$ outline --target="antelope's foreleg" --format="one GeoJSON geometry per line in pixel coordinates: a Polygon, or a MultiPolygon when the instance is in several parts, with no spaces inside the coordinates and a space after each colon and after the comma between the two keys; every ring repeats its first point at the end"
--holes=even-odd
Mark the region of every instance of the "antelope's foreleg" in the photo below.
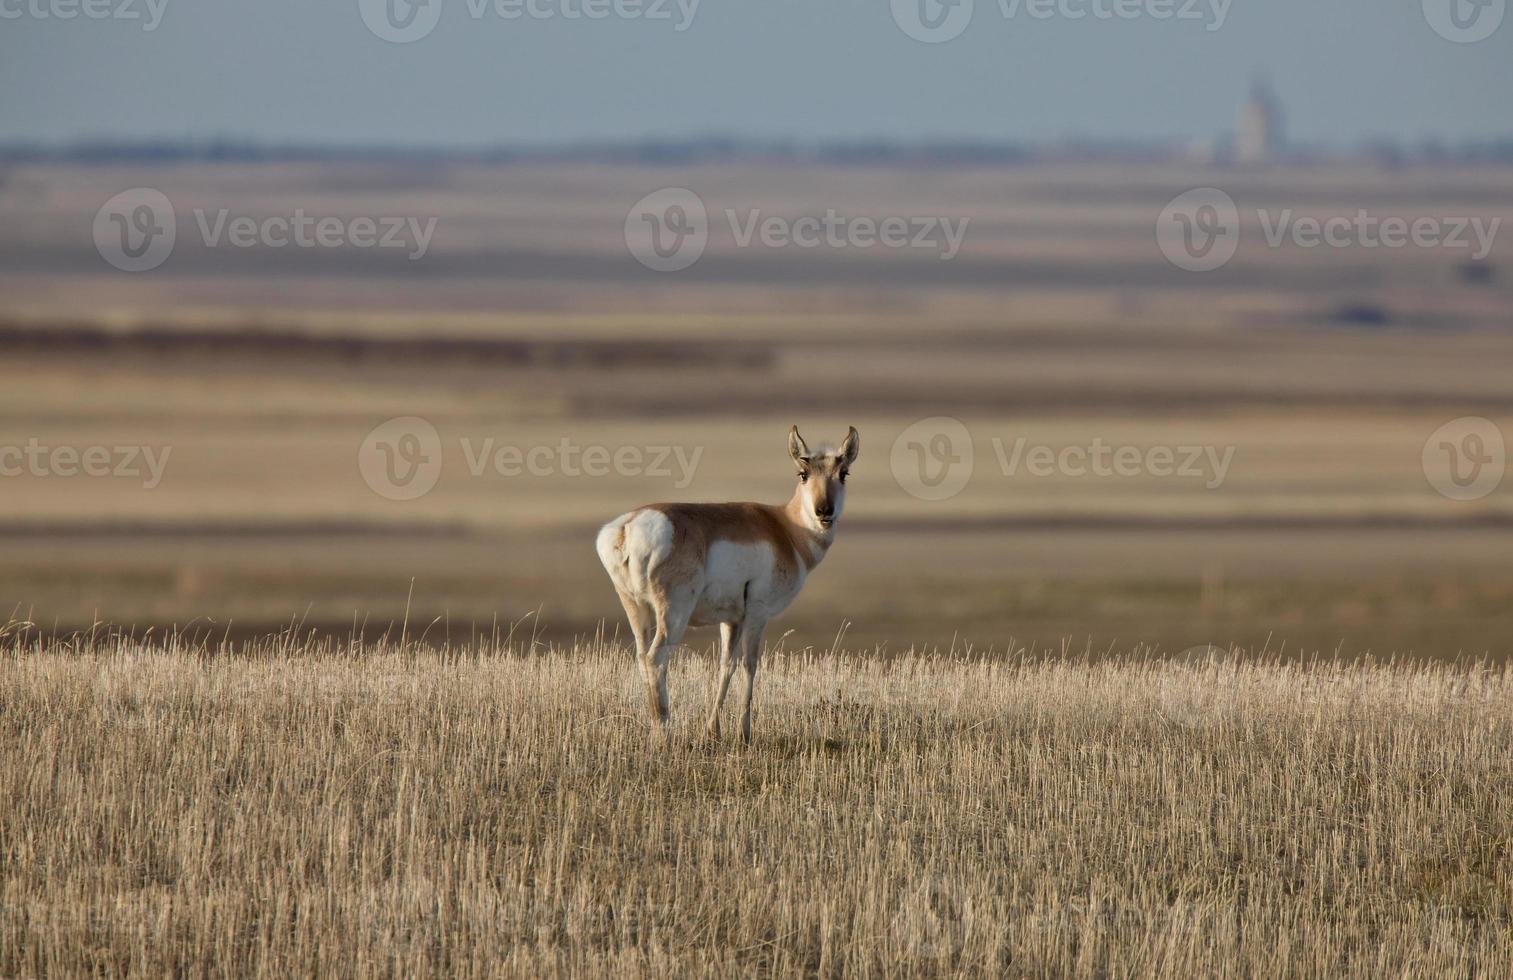
{"type": "Polygon", "coordinates": [[[742,742],[750,743],[753,699],[757,671],[762,650],[762,640],[765,623],[747,623],[742,632],[742,658],[745,669],[746,681],[741,731],[742,742]]]}
{"type": "Polygon", "coordinates": [[[707,723],[707,731],[714,739],[720,736],[720,712],[742,651],[744,628],[742,623],[721,623],[721,643],[716,655],[716,682],[707,723]]]}

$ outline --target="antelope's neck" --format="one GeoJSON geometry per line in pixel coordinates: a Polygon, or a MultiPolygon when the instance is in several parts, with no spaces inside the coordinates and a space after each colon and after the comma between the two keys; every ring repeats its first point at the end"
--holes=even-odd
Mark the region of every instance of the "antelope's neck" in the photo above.
{"type": "Polygon", "coordinates": [[[783,509],[783,515],[789,527],[794,546],[807,570],[813,570],[825,556],[834,539],[834,527],[827,529],[814,527],[801,492],[796,489],[793,496],[783,509]]]}

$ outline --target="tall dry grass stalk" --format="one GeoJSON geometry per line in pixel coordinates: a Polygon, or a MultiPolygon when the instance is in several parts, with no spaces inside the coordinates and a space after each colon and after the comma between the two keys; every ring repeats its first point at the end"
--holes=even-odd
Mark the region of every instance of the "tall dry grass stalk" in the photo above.
{"type": "Polygon", "coordinates": [[[754,745],[705,744],[694,735],[710,677],[709,661],[685,655],[673,669],[675,727],[665,747],[648,732],[639,680],[627,651],[593,647],[531,655],[489,650],[460,655],[411,645],[356,653],[283,641],[232,654],[112,639],[78,649],[11,643],[0,680],[0,975],[742,975],[1415,976],[1512,976],[1513,690],[1508,672],[1468,666],[954,662],[949,659],[773,656],[764,664],[754,745]]]}

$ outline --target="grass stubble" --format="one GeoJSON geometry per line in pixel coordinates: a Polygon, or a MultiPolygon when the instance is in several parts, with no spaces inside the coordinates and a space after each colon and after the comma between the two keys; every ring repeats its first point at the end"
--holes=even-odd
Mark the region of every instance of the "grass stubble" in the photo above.
{"type": "Polygon", "coordinates": [[[531,653],[487,646],[462,652],[409,643],[364,649],[280,640],[214,653],[187,643],[114,638],[66,645],[12,639],[0,665],[0,976],[125,975],[550,976],[554,975],[1483,976],[1513,976],[1513,679],[1503,666],[1211,660],[1190,664],[1136,653],[1122,661],[967,660],[936,655],[769,654],[761,669],[753,745],[701,738],[711,663],[686,651],[673,669],[674,724],[666,741],[650,734],[630,653],[606,644],[531,653]]]}

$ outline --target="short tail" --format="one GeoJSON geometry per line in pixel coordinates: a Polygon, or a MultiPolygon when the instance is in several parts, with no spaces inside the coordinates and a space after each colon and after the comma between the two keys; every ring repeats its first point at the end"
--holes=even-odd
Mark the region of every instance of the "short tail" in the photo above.
{"type": "Polygon", "coordinates": [[[629,557],[626,547],[626,525],[633,515],[627,514],[619,517],[603,526],[596,537],[596,550],[601,561],[609,575],[618,583],[622,580],[622,576],[627,576],[629,571],[629,557]]]}

